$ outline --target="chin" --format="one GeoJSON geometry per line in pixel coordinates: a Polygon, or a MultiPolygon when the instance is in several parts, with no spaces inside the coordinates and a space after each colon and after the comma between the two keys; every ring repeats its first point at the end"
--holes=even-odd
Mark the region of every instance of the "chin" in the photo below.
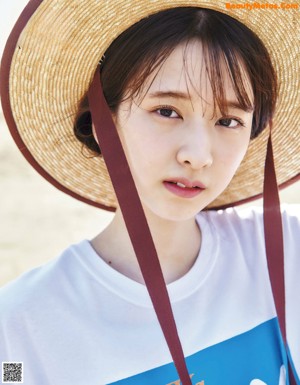
{"type": "Polygon", "coordinates": [[[156,217],[157,219],[165,221],[180,222],[188,221],[195,218],[195,217],[200,211],[206,207],[206,204],[201,205],[185,205],[183,202],[182,204],[172,205],[168,205],[168,207],[164,207],[158,208],[159,207],[152,208],[148,206],[144,207],[147,218],[151,220],[151,218],[156,217]]]}

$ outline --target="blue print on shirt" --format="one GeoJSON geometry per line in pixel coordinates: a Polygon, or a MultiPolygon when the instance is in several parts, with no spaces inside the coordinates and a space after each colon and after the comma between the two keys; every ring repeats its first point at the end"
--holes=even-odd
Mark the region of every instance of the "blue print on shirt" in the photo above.
{"type": "MultiPolygon", "coordinates": [[[[281,366],[286,364],[285,360],[282,355],[283,347],[279,335],[277,319],[273,319],[260,325],[249,331],[225,341],[200,351],[186,358],[188,369],[191,376],[193,385],[256,385],[254,384],[279,385],[282,381],[282,371],[280,372],[281,366]]],[[[111,385],[181,385],[174,364],[171,363],[110,384],[111,385]]]]}

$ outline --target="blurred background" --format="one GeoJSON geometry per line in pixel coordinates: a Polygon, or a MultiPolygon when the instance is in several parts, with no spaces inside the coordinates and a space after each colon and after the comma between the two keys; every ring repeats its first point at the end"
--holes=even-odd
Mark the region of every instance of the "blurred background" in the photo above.
{"type": "MultiPolygon", "coordinates": [[[[57,190],[33,170],[21,154],[12,140],[0,109],[0,245],[0,286],[1,286],[28,270],[43,263],[56,256],[66,247],[85,238],[92,239],[112,218],[112,214],[89,206],[76,200],[57,190]]],[[[28,0],[0,0],[0,48],[1,56],[7,37],[18,16],[26,4],[28,0]]],[[[283,202],[300,203],[300,181],[294,185],[282,191],[281,198],[283,202]]],[[[262,204],[258,200],[256,204],[262,204]]]]}
{"type": "MultiPolygon", "coordinates": [[[[2,109],[0,109],[0,286],[15,278],[28,269],[39,265],[60,254],[62,250],[71,244],[86,238],[91,240],[111,219],[113,214],[102,210],[91,207],[74,199],[59,191],[39,175],[27,162],[16,146],[11,137],[3,116],[2,109]]],[[[0,0],[0,48],[1,56],[8,36],[16,20],[28,1],[24,0],[0,0]]]]}

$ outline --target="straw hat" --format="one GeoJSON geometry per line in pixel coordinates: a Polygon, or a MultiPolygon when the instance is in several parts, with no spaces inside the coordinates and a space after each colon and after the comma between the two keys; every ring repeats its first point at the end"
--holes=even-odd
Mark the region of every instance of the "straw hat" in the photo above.
{"type": "MultiPolygon", "coordinates": [[[[89,158],[82,153],[82,145],[73,136],[73,122],[79,99],[86,93],[99,60],[112,41],[129,26],[146,16],[164,9],[179,6],[197,6],[209,8],[228,14],[242,22],[259,35],[269,51],[279,78],[279,99],[274,124],[273,141],[278,182],[282,186],[299,178],[300,158],[299,128],[300,116],[300,30],[299,15],[300,5],[295,3],[277,3],[272,0],[248,4],[233,0],[229,2],[210,0],[131,0],[114,1],[108,0],[32,0],[23,13],[12,32],[3,57],[1,73],[1,88],[3,109],[13,137],[27,160],[49,181],[60,189],[76,198],[93,205],[111,210],[115,207],[116,201],[105,164],[101,157],[89,158]]],[[[234,204],[258,195],[262,190],[264,161],[267,136],[267,131],[251,142],[246,158],[228,188],[210,207],[215,207],[234,204]]]]}

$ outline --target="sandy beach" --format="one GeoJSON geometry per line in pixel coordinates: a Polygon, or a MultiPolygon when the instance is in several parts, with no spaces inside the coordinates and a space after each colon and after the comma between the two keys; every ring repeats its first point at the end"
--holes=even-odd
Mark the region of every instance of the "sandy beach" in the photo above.
{"type": "MultiPolygon", "coordinates": [[[[90,239],[100,231],[112,218],[112,214],[88,206],[58,191],[42,178],[26,161],[12,140],[0,109],[0,192],[1,196],[0,203],[0,287],[24,272],[43,263],[56,256],[68,245],[86,238],[90,239]]],[[[0,1],[0,52],[1,56],[9,33],[18,16],[26,4],[27,0],[0,1]]]]}
{"type": "Polygon", "coordinates": [[[42,178],[25,160],[11,139],[1,114],[0,121],[0,189],[1,193],[0,206],[1,219],[0,224],[0,286],[16,277],[27,270],[43,263],[59,254],[69,244],[85,238],[89,239],[96,235],[112,218],[112,214],[89,206],[74,199],[60,192],[42,178]]]}

